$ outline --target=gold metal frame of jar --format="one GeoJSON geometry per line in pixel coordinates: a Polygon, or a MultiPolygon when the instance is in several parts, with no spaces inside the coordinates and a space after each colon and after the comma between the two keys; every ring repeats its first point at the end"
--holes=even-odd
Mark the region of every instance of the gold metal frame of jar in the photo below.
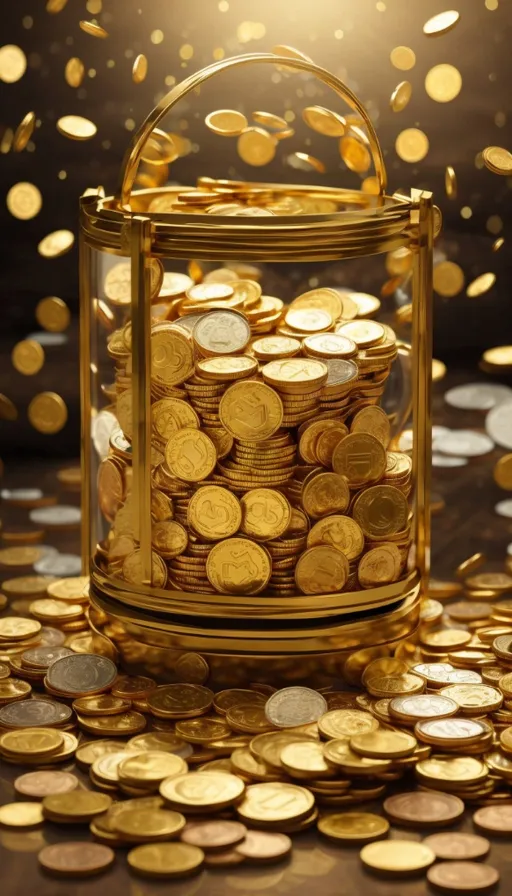
{"type": "MultiPolygon", "coordinates": [[[[84,574],[90,573],[92,600],[117,608],[113,615],[134,620],[143,612],[157,613],[153,619],[145,615],[144,627],[159,631],[172,646],[188,644],[187,624],[176,620],[194,617],[195,624],[213,617],[234,619],[254,627],[258,618],[287,621],[309,620],[311,644],[322,648],[315,630],[321,619],[330,617],[324,635],[330,645],[340,644],[355,624],[345,615],[364,612],[358,632],[373,624],[372,610],[391,620],[401,618],[401,606],[408,606],[410,620],[416,613],[420,588],[425,585],[429,570],[431,417],[430,404],[432,342],[432,248],[439,217],[430,192],[413,190],[410,197],[401,194],[385,195],[386,173],[381,148],[368,114],[356,96],[338,78],[312,62],[266,54],[248,54],[212,64],[178,84],[157,105],[133,137],[125,156],[119,189],[115,197],[88,196],[81,199],[80,237],[81,377],[82,413],[82,550],[84,574]],[[416,570],[410,577],[392,585],[353,593],[289,597],[280,603],[277,598],[251,598],[157,590],[151,586],[151,494],[150,471],[151,424],[150,415],[150,347],[149,258],[156,255],[163,258],[249,261],[329,261],[387,252],[405,246],[413,250],[413,336],[412,347],[414,523],[416,570]],[[219,217],[147,212],[151,199],[187,188],[168,187],[131,192],[143,148],[152,131],[177,102],[219,72],[253,63],[278,64],[315,75],[365,121],[379,191],[378,196],[339,188],[257,183],[279,194],[335,199],[344,209],[330,214],[264,217],[219,217]],[[91,249],[131,258],[133,437],[133,494],[143,570],[143,585],[133,586],[105,575],[91,557],[91,472],[90,445],[93,408],[90,381],[92,310],[92,280],[91,249]]],[[[214,637],[215,651],[227,649],[242,655],[256,636],[235,628],[214,637]]],[[[290,630],[275,632],[285,654],[306,650],[306,627],[297,641],[290,630]]],[[[194,638],[209,638],[203,627],[194,628],[194,638]]],[[[352,644],[369,642],[365,636],[352,644]]]]}

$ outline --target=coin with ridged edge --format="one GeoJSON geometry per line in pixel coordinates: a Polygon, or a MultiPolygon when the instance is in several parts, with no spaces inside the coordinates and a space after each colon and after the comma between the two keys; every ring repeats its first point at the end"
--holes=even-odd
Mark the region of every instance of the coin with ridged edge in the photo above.
{"type": "Polygon", "coordinates": [[[81,654],[62,658],[51,665],[47,674],[48,684],[56,690],[65,694],[81,696],[89,693],[105,691],[113,684],[117,676],[117,669],[114,663],[108,658],[92,654],[87,655],[81,654]]]}

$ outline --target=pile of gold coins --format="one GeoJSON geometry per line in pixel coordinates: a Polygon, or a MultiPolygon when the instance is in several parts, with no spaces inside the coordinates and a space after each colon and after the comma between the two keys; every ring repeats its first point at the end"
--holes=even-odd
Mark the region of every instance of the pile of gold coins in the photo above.
{"type": "MultiPolygon", "coordinates": [[[[240,264],[206,272],[196,263],[189,264],[189,274],[165,272],[159,259],[151,259],[151,382],[152,580],[153,587],[204,593],[286,595],[330,593],[370,588],[399,580],[405,572],[410,541],[411,458],[405,453],[389,450],[390,422],[379,403],[398,349],[392,328],[368,317],[380,304],[370,296],[320,286],[300,295],[285,307],[282,299],[262,294],[260,269],[240,264]]],[[[142,581],[141,560],[135,532],[132,488],[131,443],[133,435],[131,373],[131,321],[127,316],[125,324],[108,335],[108,353],[115,363],[115,383],[102,386],[119,425],[111,434],[109,452],[100,465],[98,483],[100,509],[112,528],[98,548],[98,558],[108,572],[138,586],[142,581]]],[[[128,314],[130,299],[129,263],[119,262],[109,269],[104,282],[105,299],[128,314]]],[[[225,199],[225,185],[216,194],[214,181],[208,190],[202,185],[186,200],[204,211],[206,201],[225,199]]],[[[104,323],[108,309],[100,299],[96,307],[104,323]]]]}
{"type": "MultiPolygon", "coordinates": [[[[45,846],[38,857],[44,870],[57,875],[87,875],[102,872],[115,861],[115,849],[128,849],[127,863],[135,875],[172,879],[210,868],[282,861],[292,852],[292,836],[315,826],[320,835],[336,845],[361,847],[361,863],[372,873],[408,876],[425,870],[430,882],[461,891],[472,877],[476,891],[498,878],[490,865],[472,864],[490,851],[488,836],[512,837],[512,600],[512,576],[478,570],[486,559],[479,553],[458,567],[464,582],[432,582],[432,595],[424,603],[418,642],[402,642],[394,655],[374,659],[364,651],[351,655],[344,666],[345,690],[287,687],[279,690],[261,682],[215,692],[208,688],[209,666],[202,656],[191,654],[176,669],[176,683],[159,685],[149,677],[121,675],[113,662],[75,642],[80,635],[65,632],[65,614],[58,627],[44,625],[32,615],[0,617],[0,753],[3,763],[25,767],[13,783],[18,800],[0,807],[0,829],[31,830],[44,824],[89,826],[91,838],[45,846]],[[458,823],[467,807],[472,807],[475,832],[432,832],[458,823]],[[429,833],[422,842],[396,840],[391,825],[429,833]]],[[[69,602],[85,600],[88,580],[78,577],[51,582],[47,588],[69,602]]]]}

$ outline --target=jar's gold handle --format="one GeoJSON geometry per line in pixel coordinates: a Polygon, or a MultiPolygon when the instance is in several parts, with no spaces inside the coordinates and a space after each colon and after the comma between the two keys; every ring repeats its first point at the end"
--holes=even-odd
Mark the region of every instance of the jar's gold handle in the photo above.
{"type": "Polygon", "coordinates": [[[384,193],[387,181],[386,170],[380,145],[373,125],[364,106],[352,91],[339,79],[325,69],[306,60],[262,53],[253,53],[225,59],[206,67],[190,76],[176,86],[165,96],[159,102],[134,134],[126,152],[123,162],[119,187],[116,196],[118,207],[129,209],[130,196],[138,167],[144,147],[153,130],[176,103],[215,75],[226,70],[253,63],[277,64],[316,75],[322,82],[335,91],[363,120],[366,128],[380,195],[384,193]]]}

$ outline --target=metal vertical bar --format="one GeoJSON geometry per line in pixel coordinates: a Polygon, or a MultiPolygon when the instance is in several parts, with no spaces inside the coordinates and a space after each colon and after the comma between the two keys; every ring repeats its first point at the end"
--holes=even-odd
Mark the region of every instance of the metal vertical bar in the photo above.
{"type": "Polygon", "coordinates": [[[132,333],[132,396],[133,418],[133,486],[135,525],[136,538],[139,542],[142,565],[142,585],[151,585],[151,497],[150,456],[151,442],[150,395],[151,362],[150,343],[151,322],[150,311],[150,280],[149,261],[151,249],[151,220],[142,216],[133,216],[130,225],[131,284],[132,333]]]}
{"type": "Polygon", "coordinates": [[[91,292],[91,251],[85,240],[83,214],[81,210],[80,219],[79,246],[79,300],[80,322],[79,332],[80,358],[81,431],[81,470],[82,474],[81,495],[81,551],[83,575],[89,575],[91,559],[91,491],[92,487],[91,478],[91,368],[91,307],[92,303],[91,292]]]}
{"type": "Polygon", "coordinates": [[[431,471],[432,429],[431,398],[433,326],[432,317],[432,282],[433,226],[434,217],[431,193],[424,191],[413,194],[416,204],[413,214],[414,237],[416,242],[413,271],[413,472],[416,499],[415,518],[416,563],[420,571],[424,594],[427,590],[430,565],[430,493],[431,471]]]}

